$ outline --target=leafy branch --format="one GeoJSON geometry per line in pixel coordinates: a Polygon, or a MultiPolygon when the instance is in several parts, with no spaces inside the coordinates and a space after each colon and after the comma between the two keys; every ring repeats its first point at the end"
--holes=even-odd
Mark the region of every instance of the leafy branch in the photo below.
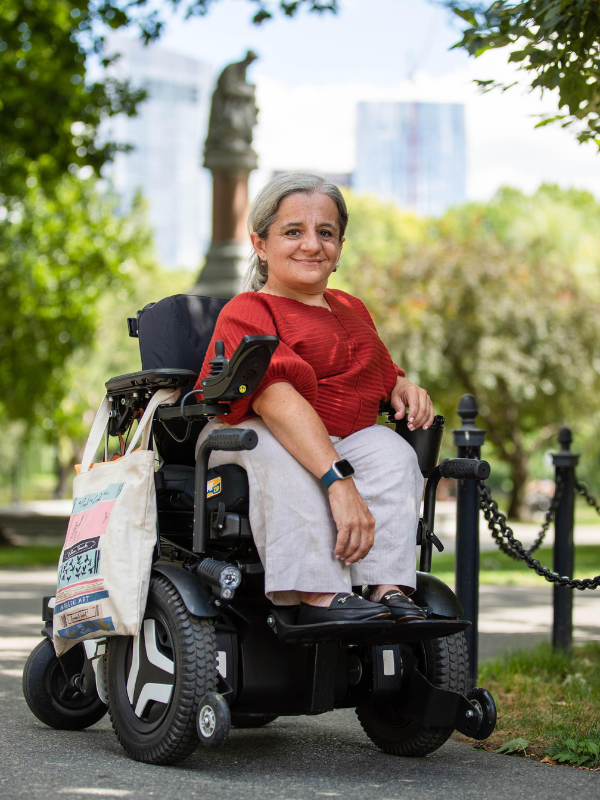
{"type": "MultiPolygon", "coordinates": [[[[560,123],[564,128],[577,123],[577,139],[581,142],[594,141],[600,146],[600,4],[595,0],[496,0],[486,7],[481,4],[460,0],[448,0],[447,5],[470,26],[463,31],[463,38],[453,46],[464,49],[475,58],[490,50],[510,48],[509,62],[515,63],[528,74],[531,90],[558,90],[558,109],[566,113],[545,115],[537,127],[552,123],[560,123]]],[[[485,90],[500,88],[504,90],[510,87],[496,81],[476,81],[485,90]]]]}

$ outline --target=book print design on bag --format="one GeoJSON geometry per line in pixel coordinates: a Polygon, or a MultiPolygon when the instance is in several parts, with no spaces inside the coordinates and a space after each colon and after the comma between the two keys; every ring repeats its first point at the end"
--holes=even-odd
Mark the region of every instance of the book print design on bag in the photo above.
{"type": "Polygon", "coordinates": [[[91,578],[97,575],[99,571],[101,551],[97,549],[76,555],[62,564],[59,570],[57,587],[59,590],[67,585],[87,578],[91,578]]]}
{"type": "MultiPolygon", "coordinates": [[[[91,603],[107,598],[109,594],[107,590],[91,592],[87,591],[77,596],[69,597],[61,602],[56,604],[54,611],[55,614],[59,614],[70,609],[73,609],[86,604],[91,603]]],[[[57,595],[58,600],[59,595],[57,595]]]]}
{"type": "Polygon", "coordinates": [[[102,603],[97,603],[95,604],[87,605],[86,607],[69,611],[59,614],[59,621],[62,627],[65,628],[78,623],[86,622],[103,617],[102,616],[102,603]]]}
{"type": "MultiPolygon", "coordinates": [[[[88,593],[104,591],[104,578],[97,578],[96,579],[83,582],[69,586],[66,586],[58,590],[56,596],[56,606],[68,599],[88,593]]],[[[57,609],[55,608],[55,613],[57,609]]]]}
{"type": "Polygon", "coordinates": [[[115,502],[123,488],[124,482],[111,484],[101,492],[95,492],[75,499],[65,541],[65,547],[69,548],[80,541],[101,536],[106,532],[111,513],[115,502]]]}
{"type": "Polygon", "coordinates": [[[58,636],[68,639],[84,637],[92,633],[97,633],[100,637],[111,631],[116,630],[111,617],[106,617],[101,619],[82,622],[76,624],[58,631],[58,636]]]}

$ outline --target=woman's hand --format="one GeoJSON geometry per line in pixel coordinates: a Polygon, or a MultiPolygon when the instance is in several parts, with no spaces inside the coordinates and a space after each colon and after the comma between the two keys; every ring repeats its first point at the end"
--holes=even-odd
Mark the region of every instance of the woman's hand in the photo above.
{"type": "Polygon", "coordinates": [[[349,565],[361,561],[368,553],[373,545],[375,534],[375,520],[356,488],[353,479],[336,480],[328,489],[331,510],[338,533],[334,552],[334,556],[349,565]]]}
{"type": "Polygon", "coordinates": [[[392,391],[390,401],[396,412],[394,416],[397,421],[405,417],[407,405],[409,409],[408,430],[414,430],[422,426],[425,431],[434,421],[434,412],[432,402],[426,390],[413,384],[404,377],[398,376],[395,387],[392,391]]]}

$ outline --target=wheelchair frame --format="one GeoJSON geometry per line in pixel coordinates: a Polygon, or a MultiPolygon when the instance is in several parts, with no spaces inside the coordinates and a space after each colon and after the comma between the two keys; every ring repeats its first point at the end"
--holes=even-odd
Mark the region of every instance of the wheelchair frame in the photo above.
{"type": "MultiPolygon", "coordinates": [[[[216,749],[224,744],[231,723],[250,728],[281,715],[318,714],[338,708],[355,708],[368,735],[388,752],[409,755],[425,754],[440,746],[454,729],[477,740],[487,738],[494,729],[496,717],[494,701],[486,690],[464,686],[465,674],[449,688],[436,679],[432,665],[437,647],[457,646],[464,674],[467,660],[462,633],[470,624],[452,590],[431,574],[432,546],[443,548],[433,532],[436,490],[441,476],[463,480],[485,478],[489,473],[487,462],[464,459],[447,460],[437,465],[444,421],[438,416],[430,430],[409,432],[404,421],[396,423],[396,431],[415,447],[426,482],[423,517],[416,535],[421,554],[414,601],[427,610],[427,619],[395,623],[388,620],[297,625],[295,607],[273,607],[264,595],[264,575],[246,518],[221,508],[216,515],[207,509],[206,490],[210,452],[252,449],[257,445],[257,433],[246,428],[211,432],[198,450],[195,469],[194,511],[173,516],[159,510],[159,527],[153,572],[159,585],[171,587],[188,616],[214,631],[216,650],[214,677],[203,687],[209,689],[197,703],[197,734],[207,749],[216,749]],[[434,732],[423,745],[387,745],[381,722],[368,717],[391,705],[405,729],[434,732]]],[[[226,401],[250,394],[259,385],[277,345],[276,337],[246,336],[229,362],[218,342],[210,376],[203,381],[203,402],[185,403],[197,390],[188,391],[177,404],[157,408],[155,426],[179,419],[187,424],[187,437],[194,421],[229,413],[226,401]]],[[[125,434],[155,391],[162,388],[190,388],[198,377],[190,370],[154,369],[114,378],[105,384],[111,407],[107,437],[125,434]]],[[[95,693],[107,701],[107,652],[118,647],[111,640],[87,641],[58,660],[67,688],[87,701],[95,693]]],[[[132,744],[110,709],[118,737],[131,757],[154,763],[173,763],[190,753],[190,744],[161,751],[132,744]]],[[[44,598],[45,636],[52,640],[52,598],[44,598]]],[[[32,689],[24,691],[30,707],[46,724],[54,724],[37,712],[32,689]]],[[[149,705],[148,720],[159,706],[159,702],[149,705]]],[[[164,624],[158,620],[152,630],[164,624]]]]}

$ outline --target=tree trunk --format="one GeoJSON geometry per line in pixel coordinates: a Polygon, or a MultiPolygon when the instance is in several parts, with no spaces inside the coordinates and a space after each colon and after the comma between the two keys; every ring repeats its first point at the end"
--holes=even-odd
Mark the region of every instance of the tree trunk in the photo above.
{"type": "Polygon", "coordinates": [[[514,453],[508,457],[511,470],[511,477],[513,484],[508,513],[508,519],[519,521],[523,521],[529,518],[528,510],[525,504],[526,487],[529,476],[529,455],[518,446],[514,453]]]}

